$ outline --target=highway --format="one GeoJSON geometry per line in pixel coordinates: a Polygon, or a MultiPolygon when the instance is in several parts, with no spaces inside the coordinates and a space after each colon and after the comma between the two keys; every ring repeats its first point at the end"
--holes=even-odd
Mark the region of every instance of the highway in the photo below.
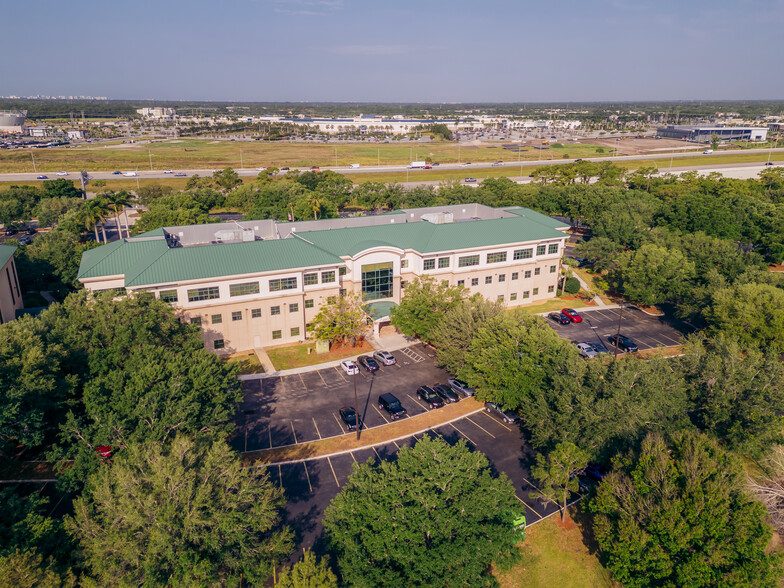
{"type": "MultiPolygon", "coordinates": [[[[729,155],[739,155],[777,153],[784,153],[784,147],[764,149],[723,151],[719,153],[707,154],[690,152],[686,153],[668,153],[609,157],[585,158],[586,161],[600,162],[609,161],[613,162],[643,160],[653,160],[669,162],[670,166],[659,165],[660,174],[669,171],[703,170],[710,167],[713,171],[741,168],[758,168],[755,174],[765,167],[763,163],[748,163],[724,164],[714,158],[729,155]],[[678,159],[699,157],[706,163],[681,167],[676,165],[678,159]]],[[[472,170],[521,168],[522,173],[520,178],[510,178],[526,181],[531,170],[537,167],[570,163],[574,160],[555,160],[527,161],[507,161],[496,164],[486,163],[442,163],[432,171],[455,170],[466,171],[466,176],[471,176],[472,170]]],[[[171,170],[175,173],[164,173],[164,170],[137,170],[137,176],[129,177],[108,171],[88,171],[90,179],[96,180],[139,179],[164,179],[178,177],[198,175],[202,177],[213,175],[215,168],[203,169],[171,170]]],[[[331,170],[345,175],[375,173],[403,173],[407,171],[418,176],[411,184],[438,184],[441,180],[426,181],[426,176],[431,170],[417,169],[409,170],[407,165],[394,165],[392,166],[372,166],[356,168],[344,167],[321,167],[322,171],[331,170]]],[[[70,180],[79,181],[79,171],[68,169],[68,176],[57,176],[55,172],[23,173],[10,173],[0,174],[0,182],[25,182],[36,181],[39,175],[45,175],[49,180],[64,177],[70,180]]],[[[253,168],[234,169],[242,177],[256,176],[260,171],[253,168]]],[[[298,171],[308,171],[309,168],[291,168],[298,171]]],[[[134,170],[121,170],[125,172],[134,170]]]]}

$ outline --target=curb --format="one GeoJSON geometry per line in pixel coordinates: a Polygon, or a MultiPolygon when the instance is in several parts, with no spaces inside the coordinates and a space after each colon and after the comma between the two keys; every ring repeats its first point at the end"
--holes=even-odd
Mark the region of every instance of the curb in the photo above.
{"type": "MultiPolygon", "coordinates": [[[[322,455],[314,456],[283,461],[259,463],[259,460],[244,467],[267,467],[281,465],[301,463],[348,454],[363,449],[367,449],[406,439],[410,437],[430,431],[435,428],[443,426],[483,411],[485,407],[481,407],[473,411],[452,419],[425,428],[408,434],[362,446],[322,455]]],[[[289,447],[294,445],[280,446],[283,447],[289,447]]],[[[354,435],[353,432],[346,435],[354,435]]],[[[277,447],[272,449],[278,449],[277,447]]]]}

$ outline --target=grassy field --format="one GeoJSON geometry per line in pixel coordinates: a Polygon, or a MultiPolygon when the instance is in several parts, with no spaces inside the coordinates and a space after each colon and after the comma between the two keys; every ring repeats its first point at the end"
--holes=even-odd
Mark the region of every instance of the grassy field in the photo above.
{"type": "Polygon", "coordinates": [[[373,353],[373,347],[364,340],[361,345],[355,347],[349,346],[332,348],[328,353],[320,354],[315,354],[315,343],[292,344],[279,347],[265,349],[276,370],[283,370],[312,365],[346,358],[365,353],[373,353]]]}
{"type": "Polygon", "coordinates": [[[507,571],[496,571],[495,575],[502,588],[570,588],[595,587],[621,588],[619,584],[612,579],[610,573],[603,567],[594,552],[594,548],[589,548],[590,538],[586,539],[579,525],[571,523],[565,528],[561,526],[559,517],[555,516],[528,528],[526,539],[521,545],[522,555],[522,562],[507,571]]]}
{"type": "Polygon", "coordinates": [[[228,363],[239,365],[239,374],[243,375],[248,374],[264,373],[264,370],[258,358],[254,352],[244,352],[235,354],[224,360],[228,363]]]}

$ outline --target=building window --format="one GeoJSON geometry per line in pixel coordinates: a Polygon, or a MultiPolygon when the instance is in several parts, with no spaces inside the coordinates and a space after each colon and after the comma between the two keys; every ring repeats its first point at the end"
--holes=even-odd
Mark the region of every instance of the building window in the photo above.
{"type": "Polygon", "coordinates": [[[362,294],[363,300],[374,300],[392,297],[393,285],[393,266],[392,262],[386,262],[377,264],[363,265],[361,269],[361,274],[362,294]]]}
{"type": "Polygon", "coordinates": [[[177,290],[166,290],[159,293],[160,300],[169,303],[176,303],[178,300],[177,290]]]}
{"type": "Polygon", "coordinates": [[[516,301],[517,299],[517,293],[510,293],[510,301],[516,301]]]}
{"type": "Polygon", "coordinates": [[[522,298],[525,299],[529,298],[529,291],[524,291],[523,294],[522,298]]]}
{"type": "Polygon", "coordinates": [[[317,285],[318,283],[318,273],[306,273],[308,274],[304,274],[304,278],[303,278],[305,287],[306,286],[313,285],[317,285]]]}
{"type": "Polygon", "coordinates": [[[548,293],[553,293],[554,291],[554,285],[550,285],[549,287],[548,285],[548,293]]]}
{"type": "Polygon", "coordinates": [[[195,302],[216,299],[220,296],[218,286],[214,287],[210,287],[194,289],[187,291],[189,302],[195,302]]]}
{"type": "Polygon", "coordinates": [[[435,259],[426,259],[425,261],[424,259],[423,269],[426,271],[435,269],[435,265],[436,261],[435,259]]]}
{"type": "Polygon", "coordinates": [[[531,278],[531,272],[530,270],[526,270],[524,273],[524,278],[531,278]]]}
{"type": "Polygon", "coordinates": [[[477,286],[479,281],[478,278],[472,278],[471,282],[471,286],[477,286]]]}
{"type": "Polygon", "coordinates": [[[347,268],[343,266],[344,267],[339,267],[339,276],[343,276],[346,275],[347,271],[347,268]]]}
{"type": "Polygon", "coordinates": [[[539,245],[538,247],[537,245],[537,250],[536,252],[537,256],[546,254],[545,253],[546,247],[545,245],[539,245]]]}
{"type": "Polygon", "coordinates": [[[548,247],[548,253],[550,254],[554,254],[558,252],[558,244],[556,243],[552,244],[551,243],[548,247]]]}
{"type": "MultiPolygon", "coordinates": [[[[297,277],[289,278],[270,280],[269,283],[269,288],[270,292],[275,292],[283,290],[296,289],[297,287],[297,277]]],[[[334,277],[334,271],[333,274],[334,277]]]]}
{"type": "Polygon", "coordinates": [[[233,312],[232,313],[232,321],[237,321],[242,320],[242,312],[240,311],[235,311],[233,312]]]}
{"type": "Polygon", "coordinates": [[[487,254],[487,264],[494,263],[505,262],[507,258],[507,252],[498,252],[496,253],[491,253],[487,254]]]}
{"type": "Polygon", "coordinates": [[[540,275],[540,269],[542,268],[535,268],[534,271],[534,275],[536,276],[540,275]]]}
{"type": "Polygon", "coordinates": [[[492,284],[492,276],[486,276],[485,279],[485,284],[492,284]]]}
{"type": "Polygon", "coordinates": [[[251,309],[251,318],[261,318],[262,315],[261,308],[251,309]]]}
{"type": "Polygon", "coordinates": [[[499,274],[498,279],[499,282],[505,282],[505,279],[506,275],[504,274],[499,274]]]}
{"type": "Polygon", "coordinates": [[[306,299],[304,303],[305,308],[312,308],[314,307],[314,303],[313,299],[306,299]]]}
{"type": "Polygon", "coordinates": [[[335,281],[335,271],[326,271],[321,273],[321,282],[324,283],[334,283],[335,281]]]}
{"type": "Polygon", "coordinates": [[[213,343],[214,349],[222,349],[225,347],[225,343],[224,339],[215,339],[213,343]]]}
{"type": "Polygon", "coordinates": [[[282,331],[280,330],[276,330],[272,331],[272,339],[274,340],[281,339],[282,337],[282,331]]]}
{"type": "Polygon", "coordinates": [[[214,324],[221,324],[222,322],[222,314],[214,314],[212,315],[211,316],[211,323],[214,324]]]}
{"type": "Polygon", "coordinates": [[[475,266],[479,265],[480,259],[479,255],[471,255],[458,258],[458,267],[466,267],[475,266]]]}
{"type": "Polygon", "coordinates": [[[259,282],[251,282],[249,283],[233,284],[229,286],[230,292],[231,297],[237,296],[255,294],[259,294],[259,282]]]}
{"type": "Polygon", "coordinates": [[[513,255],[513,259],[516,260],[528,259],[532,258],[532,248],[525,249],[515,250],[513,255]]]}
{"type": "Polygon", "coordinates": [[[533,294],[534,296],[538,295],[539,291],[539,289],[537,288],[533,288],[533,294]]]}
{"type": "Polygon", "coordinates": [[[290,331],[290,335],[293,337],[299,336],[300,334],[300,328],[298,327],[292,327],[290,331]]]}
{"type": "Polygon", "coordinates": [[[499,302],[504,302],[504,295],[498,295],[497,300],[499,302]]]}
{"type": "Polygon", "coordinates": [[[511,280],[517,280],[519,276],[518,272],[513,272],[511,275],[511,280]]]}
{"type": "Polygon", "coordinates": [[[450,266],[450,258],[446,257],[444,257],[438,259],[438,268],[440,269],[449,268],[450,266]]]}
{"type": "Polygon", "coordinates": [[[271,311],[271,315],[275,316],[276,315],[280,315],[281,311],[280,310],[280,306],[272,306],[270,310],[271,311]]]}
{"type": "Polygon", "coordinates": [[[466,281],[463,280],[458,280],[457,283],[458,286],[464,286],[464,282],[466,281]]]}
{"type": "Polygon", "coordinates": [[[293,303],[289,305],[289,311],[290,313],[294,313],[298,312],[299,308],[298,307],[298,303],[293,303]]]}
{"type": "Polygon", "coordinates": [[[556,273],[557,267],[556,265],[552,265],[551,267],[550,265],[550,273],[556,273]]]}
{"type": "Polygon", "coordinates": [[[202,318],[200,317],[192,317],[190,321],[190,323],[197,326],[201,326],[202,324],[202,318]]]}
{"type": "Polygon", "coordinates": [[[400,263],[401,270],[402,269],[404,269],[408,267],[408,260],[406,259],[402,259],[400,263]]]}

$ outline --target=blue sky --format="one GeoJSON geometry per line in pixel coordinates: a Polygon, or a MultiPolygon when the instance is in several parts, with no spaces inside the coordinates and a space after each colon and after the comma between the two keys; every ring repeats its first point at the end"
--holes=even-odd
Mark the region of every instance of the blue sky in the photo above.
{"type": "Polygon", "coordinates": [[[112,98],[270,101],[491,102],[665,100],[784,99],[784,0],[562,0],[539,2],[520,0],[130,0],[10,0],[3,6],[3,34],[0,38],[0,94],[104,95],[112,98]]]}

